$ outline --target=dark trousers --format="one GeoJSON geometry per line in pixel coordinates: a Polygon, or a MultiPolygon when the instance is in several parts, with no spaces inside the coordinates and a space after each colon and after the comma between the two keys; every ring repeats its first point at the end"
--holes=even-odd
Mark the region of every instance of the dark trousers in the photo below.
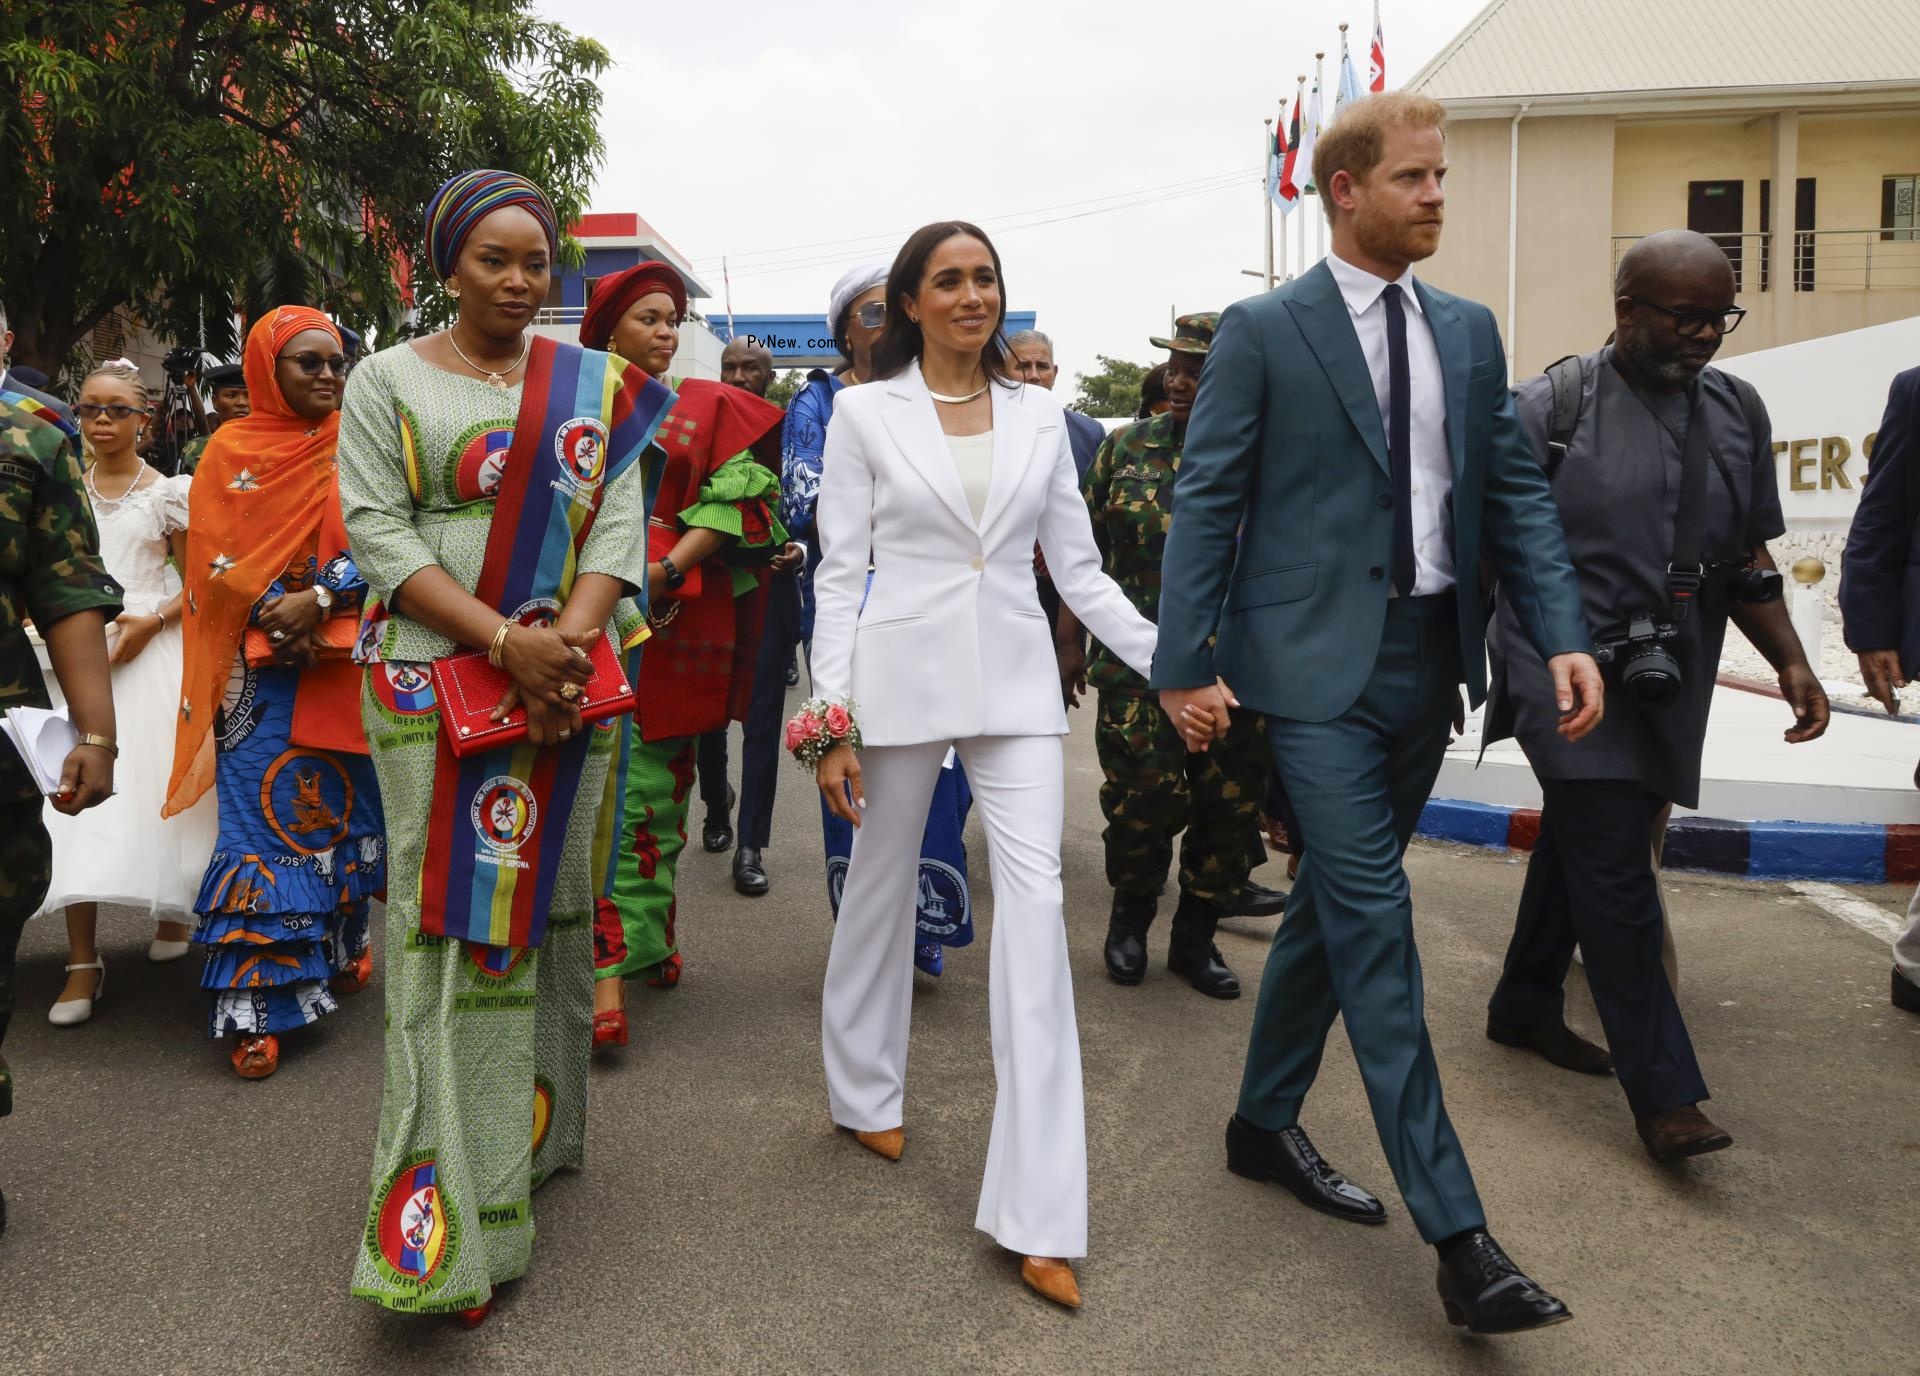
{"type": "Polygon", "coordinates": [[[699,736],[696,757],[699,794],[708,813],[724,816],[730,812],[728,769],[728,727],[724,726],[699,736]]]}
{"type": "Polygon", "coordinates": [[[1266,1131],[1294,1125],[1316,1076],[1330,1025],[1342,1013],[1385,1155],[1419,1233],[1430,1243],[1485,1223],[1465,1154],[1448,1117],[1424,1017],[1422,980],[1404,854],[1442,763],[1460,672],[1452,597],[1391,599],[1374,668],[1356,703],[1326,723],[1268,718],[1269,744],[1298,820],[1313,840],[1300,865],[1284,918],[1274,937],[1258,997],[1238,1108],[1241,1118],[1266,1131]]]}
{"type": "Polygon", "coordinates": [[[739,846],[760,849],[768,845],[778,772],[782,765],[787,673],[802,637],[802,604],[798,575],[778,572],[771,580],[749,711],[743,729],[737,834],[739,846]]]}
{"type": "MultiPolygon", "coordinates": [[[[42,819],[42,804],[37,797],[28,802],[0,804],[0,1045],[3,1041],[16,1004],[16,952],[26,922],[39,907],[50,881],[51,841],[42,819]]],[[[0,1058],[0,1116],[11,1111],[11,1080],[4,1058],[0,1058]]]]}
{"type": "Polygon", "coordinates": [[[1541,780],[1544,805],[1503,973],[1488,1006],[1492,1017],[1527,1029],[1556,1027],[1564,1019],[1564,985],[1576,942],[1583,952],[1587,978],[1621,1085],[1634,1112],[1644,1115],[1707,1099],[1708,1095],[1683,1018],[1662,963],[1662,912],[1649,841],[1650,824],[1666,803],[1631,780],[1541,780]]]}

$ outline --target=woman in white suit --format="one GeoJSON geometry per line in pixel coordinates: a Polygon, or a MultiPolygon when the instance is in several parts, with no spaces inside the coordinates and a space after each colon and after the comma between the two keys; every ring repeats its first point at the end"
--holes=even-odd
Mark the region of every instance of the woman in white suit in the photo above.
{"type": "Polygon", "coordinates": [[[1071,1260],[1086,1255],[1087,1175],[1081,1070],[1064,924],[1060,857],[1065,719],[1049,626],[1038,604],[1032,556],[1037,539],[1062,599],[1102,642],[1143,673],[1150,668],[1156,632],[1101,570],[1059,403],[1048,390],[1012,381],[1001,329],[1005,312],[998,255],[978,228],[947,221],[916,231],[891,265],[885,331],[873,349],[874,381],[841,394],[827,436],[816,526],[822,542],[812,663],[816,693],[854,713],[863,748],[835,747],[818,762],[817,779],[829,805],[857,828],[828,965],[823,1008],[823,1048],[833,1120],[874,1151],[897,1160],[904,1146],[903,1097],[911,1004],[914,895],[923,822],[948,748],[958,749],[985,825],[995,901],[989,970],[991,1035],[998,1093],[976,1225],[1022,1259],[1022,1277],[1044,1296],[1072,1307],[1080,1302],[1071,1260]]]}

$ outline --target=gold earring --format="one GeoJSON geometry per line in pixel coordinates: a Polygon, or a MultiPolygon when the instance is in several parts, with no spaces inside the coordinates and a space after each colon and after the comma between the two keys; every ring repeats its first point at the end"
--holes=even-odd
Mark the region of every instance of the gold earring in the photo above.
{"type": "Polygon", "coordinates": [[[447,291],[451,297],[458,299],[461,293],[460,287],[457,282],[449,281],[447,284],[447,291]]]}

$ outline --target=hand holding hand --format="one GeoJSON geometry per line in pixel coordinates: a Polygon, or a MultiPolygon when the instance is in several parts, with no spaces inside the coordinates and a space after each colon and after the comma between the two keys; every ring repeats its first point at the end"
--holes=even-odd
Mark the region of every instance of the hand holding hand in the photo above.
{"type": "Polygon", "coordinates": [[[592,667],[585,651],[605,632],[599,629],[563,632],[553,627],[516,627],[508,632],[501,646],[500,660],[520,692],[520,700],[531,710],[535,701],[554,708],[570,707],[559,691],[568,683],[583,686],[592,679],[592,667]]]}
{"type": "Polygon", "coordinates": [[[1212,741],[1223,738],[1230,727],[1230,708],[1238,708],[1240,704],[1222,679],[1214,684],[1196,688],[1162,689],[1159,694],[1161,706],[1185,742],[1190,753],[1206,751],[1212,741]]]}
{"type": "Polygon", "coordinates": [[[49,801],[56,811],[69,815],[75,815],[104,801],[111,795],[114,769],[114,758],[106,749],[93,745],[80,744],[71,750],[65,760],[60,785],[49,801]]]}
{"type": "Polygon", "coordinates": [[[129,662],[135,658],[164,626],[164,620],[158,613],[144,614],[124,612],[114,619],[117,632],[111,643],[108,659],[110,666],[129,662]]]}
{"type": "Polygon", "coordinates": [[[1873,650],[1859,653],[1858,658],[1862,680],[1869,696],[1880,702],[1890,716],[1898,713],[1897,691],[1909,685],[1901,665],[1899,653],[1895,650],[1873,650]]]}
{"type": "Polygon", "coordinates": [[[1796,725],[1783,733],[1787,743],[1800,743],[1818,738],[1827,730],[1830,718],[1830,706],[1826,695],[1811,667],[1804,662],[1790,667],[1779,675],[1778,683],[1784,697],[1795,713],[1796,725]]]}
{"type": "Polygon", "coordinates": [[[318,626],[326,617],[312,588],[276,597],[265,605],[255,619],[256,627],[272,639],[276,630],[286,639],[304,635],[318,626]]]}
{"type": "Polygon", "coordinates": [[[865,806],[861,772],[856,751],[850,745],[840,744],[827,751],[816,766],[816,782],[831,812],[857,829],[861,824],[860,812],[865,806]]]}
{"type": "Polygon", "coordinates": [[[1599,666],[1591,654],[1570,653],[1553,656],[1547,662],[1553,681],[1557,706],[1561,714],[1557,732],[1570,741],[1579,741],[1600,724],[1604,713],[1604,685],[1599,666]]]}

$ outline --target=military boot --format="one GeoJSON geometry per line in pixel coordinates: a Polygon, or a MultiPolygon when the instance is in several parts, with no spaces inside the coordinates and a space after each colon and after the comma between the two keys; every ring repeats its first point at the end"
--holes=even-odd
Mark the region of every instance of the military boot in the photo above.
{"type": "Polygon", "coordinates": [[[1213,939],[1222,910],[1186,892],[1182,892],[1172,923],[1168,959],[1169,971],[1185,976],[1196,990],[1213,998],[1234,1000],[1240,996],[1241,987],[1236,975],[1226,964],[1213,939]]]}
{"type": "Polygon", "coordinates": [[[1134,894],[1115,890],[1104,952],[1106,967],[1111,979],[1122,985],[1137,985],[1144,979],[1148,962],[1144,941],[1145,935],[1157,912],[1157,898],[1150,894],[1134,894]]]}

